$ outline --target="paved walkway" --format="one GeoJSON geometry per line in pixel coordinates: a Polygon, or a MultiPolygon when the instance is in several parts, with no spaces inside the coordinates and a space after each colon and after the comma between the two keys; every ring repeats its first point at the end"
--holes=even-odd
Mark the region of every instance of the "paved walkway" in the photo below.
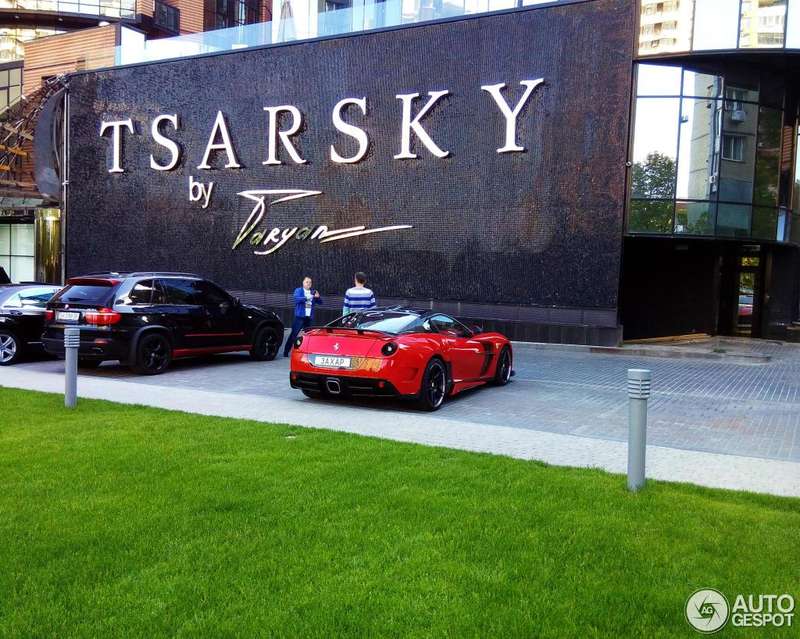
{"type": "MultiPolygon", "coordinates": [[[[221,356],[203,361],[179,361],[171,371],[158,377],[137,377],[121,366],[107,365],[80,378],[79,392],[82,396],[200,413],[319,427],[397,440],[493,453],[563,465],[601,468],[624,474],[626,466],[627,404],[625,392],[625,370],[632,366],[652,369],[655,391],[650,404],[648,477],[800,497],[800,347],[772,347],[770,363],[748,365],[728,362],[596,354],[522,345],[517,348],[514,381],[505,388],[476,390],[450,402],[435,414],[419,413],[400,403],[311,401],[289,387],[287,360],[259,364],[242,355],[221,356]]],[[[41,361],[0,369],[0,385],[56,392],[63,390],[62,362],[41,361]]]]}

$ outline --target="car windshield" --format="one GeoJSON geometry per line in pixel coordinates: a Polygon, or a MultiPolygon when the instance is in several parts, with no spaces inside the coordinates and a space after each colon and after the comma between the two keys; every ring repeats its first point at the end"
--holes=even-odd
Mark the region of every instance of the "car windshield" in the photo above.
{"type": "Polygon", "coordinates": [[[421,322],[419,316],[412,314],[396,312],[363,312],[348,314],[328,325],[329,327],[379,331],[392,334],[396,334],[408,331],[421,322]]]}

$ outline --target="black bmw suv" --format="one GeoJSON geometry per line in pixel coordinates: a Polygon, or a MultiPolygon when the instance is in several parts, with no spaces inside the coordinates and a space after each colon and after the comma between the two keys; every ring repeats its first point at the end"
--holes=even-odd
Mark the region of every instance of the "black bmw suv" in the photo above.
{"type": "Polygon", "coordinates": [[[69,279],[66,286],[51,299],[47,306],[46,326],[42,341],[48,353],[64,356],[64,327],[75,326],[81,328],[79,362],[83,366],[95,366],[106,360],[119,360],[130,365],[135,372],[149,375],[161,373],[177,358],[247,350],[254,360],[270,360],[275,357],[283,338],[283,324],[274,313],[244,304],[213,283],[193,274],[156,272],[94,274],[69,279]]]}

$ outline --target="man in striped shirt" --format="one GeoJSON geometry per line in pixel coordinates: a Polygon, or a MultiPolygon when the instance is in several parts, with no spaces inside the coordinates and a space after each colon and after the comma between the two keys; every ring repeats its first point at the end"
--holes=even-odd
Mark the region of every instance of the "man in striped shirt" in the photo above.
{"type": "Polygon", "coordinates": [[[346,291],[345,296],[343,310],[343,316],[353,312],[358,312],[370,309],[376,307],[376,302],[373,292],[365,286],[367,278],[364,272],[357,272],[354,277],[355,285],[346,291]]]}

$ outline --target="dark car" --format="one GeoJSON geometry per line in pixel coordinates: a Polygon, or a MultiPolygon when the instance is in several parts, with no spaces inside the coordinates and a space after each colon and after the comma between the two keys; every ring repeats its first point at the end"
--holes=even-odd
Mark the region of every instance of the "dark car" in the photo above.
{"type": "Polygon", "coordinates": [[[42,340],[47,351],[60,356],[64,354],[63,340],[65,327],[73,326],[81,328],[79,362],[82,366],[95,366],[105,360],[119,360],[142,374],[157,374],[165,371],[173,359],[247,350],[253,359],[261,361],[274,359],[283,338],[283,324],[273,312],[243,304],[214,283],[192,274],[149,272],[96,274],[69,279],[66,286],[47,305],[47,326],[42,340]]]}
{"type": "Polygon", "coordinates": [[[45,305],[59,289],[59,286],[44,284],[31,283],[29,284],[9,284],[0,286],[0,365],[11,365],[16,363],[28,352],[40,351],[42,347],[41,338],[45,323],[45,305]]]}

